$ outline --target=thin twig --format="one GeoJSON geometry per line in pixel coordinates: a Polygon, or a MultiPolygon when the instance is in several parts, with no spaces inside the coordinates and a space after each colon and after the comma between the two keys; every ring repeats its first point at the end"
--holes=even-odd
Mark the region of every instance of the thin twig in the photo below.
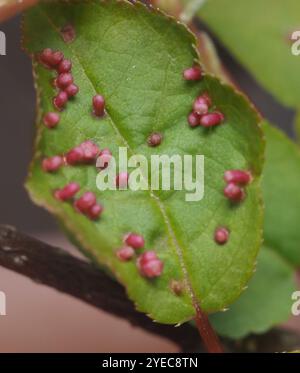
{"type": "Polygon", "coordinates": [[[141,328],[149,332],[166,338],[174,342],[179,345],[182,351],[193,351],[199,348],[199,338],[196,329],[189,324],[185,324],[177,328],[171,326],[155,323],[143,314],[135,310],[133,305],[126,295],[124,288],[92,264],[77,258],[69,254],[65,251],[42,242],[16,231],[14,228],[0,225],[0,265],[18,273],[26,276],[39,283],[49,286],[67,294],[71,295],[104,311],[127,320],[133,325],[141,328]]]}

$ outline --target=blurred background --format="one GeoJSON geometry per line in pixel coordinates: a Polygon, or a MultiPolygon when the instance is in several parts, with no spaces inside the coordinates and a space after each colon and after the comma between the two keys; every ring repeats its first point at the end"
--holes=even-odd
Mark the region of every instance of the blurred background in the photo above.
{"type": "MultiPolygon", "coordinates": [[[[129,325],[126,321],[118,319],[87,305],[82,302],[35,283],[28,279],[0,267],[0,290],[5,292],[7,297],[7,316],[0,318],[0,352],[177,352],[177,347],[168,341],[151,335],[129,325]]],[[[32,146],[34,135],[35,111],[35,97],[30,60],[20,48],[20,17],[18,16],[0,24],[0,30],[6,33],[7,49],[7,56],[0,56],[0,166],[2,171],[0,178],[0,223],[13,225],[22,231],[49,243],[72,251],[76,250],[66,240],[57,227],[53,218],[45,211],[33,205],[24,189],[23,185],[32,153],[32,146]]],[[[293,136],[292,126],[293,112],[282,107],[257,85],[250,75],[243,70],[221,46],[217,44],[219,52],[228,70],[233,72],[237,82],[267,118],[293,136]]],[[[289,324],[300,328],[300,320],[294,320],[289,324]]]]}

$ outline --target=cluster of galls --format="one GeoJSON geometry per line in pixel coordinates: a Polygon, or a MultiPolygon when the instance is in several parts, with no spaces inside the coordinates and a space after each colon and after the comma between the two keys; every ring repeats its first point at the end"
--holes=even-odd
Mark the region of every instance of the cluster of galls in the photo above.
{"type": "Polygon", "coordinates": [[[233,202],[240,202],[245,199],[246,194],[244,188],[247,185],[251,182],[251,176],[250,172],[241,170],[227,170],[224,175],[224,179],[227,185],[224,189],[224,194],[226,198],[233,202]]]}
{"type": "MultiPolygon", "coordinates": [[[[137,268],[142,276],[149,278],[153,278],[158,277],[162,274],[164,265],[162,261],[157,257],[156,251],[145,251],[143,254],[139,255],[136,261],[137,268]]],[[[141,235],[134,233],[129,233],[124,236],[123,241],[125,246],[118,250],[116,254],[120,261],[130,261],[135,255],[135,251],[143,248],[145,244],[145,240],[141,235]]]]}
{"type": "MultiPolygon", "coordinates": [[[[224,173],[224,179],[226,183],[226,187],[224,189],[224,196],[232,202],[237,203],[241,202],[245,198],[246,194],[244,188],[247,185],[251,182],[252,177],[250,172],[241,170],[229,170],[224,173]]],[[[216,243],[223,245],[227,243],[230,234],[229,230],[225,227],[218,227],[215,231],[214,238],[216,243]]]]}
{"type": "Polygon", "coordinates": [[[101,152],[99,148],[95,143],[90,140],[87,140],[72,149],[66,154],[65,158],[67,165],[86,164],[93,163],[97,157],[100,153],[101,152]]]}
{"type": "MultiPolygon", "coordinates": [[[[194,127],[201,126],[207,128],[216,126],[220,124],[224,121],[224,114],[216,110],[212,110],[212,101],[210,96],[206,92],[196,98],[193,104],[193,110],[188,117],[189,126],[194,127]]],[[[251,182],[252,177],[250,172],[239,170],[230,170],[225,172],[224,179],[227,185],[224,189],[224,196],[231,201],[235,203],[241,202],[246,197],[245,186],[251,182]]],[[[199,81],[204,77],[200,66],[196,65],[183,71],[183,78],[188,81],[199,81]]],[[[229,230],[225,227],[217,227],[214,234],[214,238],[216,243],[223,245],[228,241],[230,234],[229,230]]]]}
{"type": "MultiPolygon", "coordinates": [[[[97,167],[99,171],[103,170],[107,167],[112,156],[111,151],[107,148],[101,150],[98,145],[91,141],[92,140],[87,140],[71,149],[64,155],[57,155],[47,158],[43,159],[42,163],[42,167],[45,172],[55,172],[64,165],[75,166],[81,164],[89,164],[94,163],[97,158],[97,167]]],[[[116,186],[121,189],[127,187],[128,183],[129,176],[127,172],[122,172],[116,176],[116,186]]],[[[76,209],[82,212],[80,208],[76,209]]]]}
{"type": "MultiPolygon", "coordinates": [[[[75,210],[85,215],[92,220],[97,220],[100,216],[104,208],[97,202],[95,194],[89,191],[84,193],[81,197],[74,201],[73,205],[74,205],[75,210]]],[[[74,197],[78,193],[80,189],[80,185],[75,182],[71,182],[65,186],[61,189],[57,189],[54,193],[55,198],[63,202],[69,201],[73,201],[74,197]]]]}
{"type": "MultiPolygon", "coordinates": [[[[105,154],[106,162],[108,162],[108,153],[112,156],[108,149],[100,150],[96,144],[89,140],[87,140],[69,151],[65,156],[59,156],[59,155],[44,159],[42,162],[42,167],[45,172],[56,172],[63,164],[67,165],[88,164],[95,161],[96,158],[102,154],[105,154]]],[[[92,220],[97,220],[100,216],[103,210],[102,204],[97,203],[95,194],[92,192],[85,192],[81,197],[74,202],[74,207],[78,213],[79,212],[83,214],[92,220]]],[[[80,187],[76,182],[72,182],[61,189],[56,190],[54,193],[55,198],[61,201],[68,201],[73,199],[80,189],[80,187]]]]}
{"type": "MultiPolygon", "coordinates": [[[[210,97],[206,93],[197,97],[193,105],[193,111],[189,114],[188,118],[188,122],[191,127],[195,127],[200,126],[207,128],[213,127],[220,124],[224,121],[224,116],[222,112],[216,111],[209,111],[212,105],[212,101],[210,97]]],[[[187,69],[183,72],[183,76],[185,80],[190,81],[198,81],[202,79],[203,75],[200,66],[196,65],[187,69]]]]}
{"type": "Polygon", "coordinates": [[[212,101],[208,94],[205,93],[200,96],[198,96],[194,102],[193,107],[193,111],[189,114],[188,119],[189,125],[192,127],[203,126],[201,127],[208,128],[213,127],[220,124],[224,121],[224,116],[221,112],[217,111],[213,111],[209,112],[212,105],[212,101]]]}
{"type": "MultiPolygon", "coordinates": [[[[69,59],[65,59],[63,53],[60,51],[54,51],[49,48],[45,48],[39,55],[39,59],[42,64],[49,69],[56,71],[57,75],[53,82],[54,86],[59,90],[58,94],[53,98],[53,104],[56,109],[60,111],[64,108],[70,98],[76,96],[79,90],[78,86],[74,84],[73,77],[71,73],[72,63],[69,59]]],[[[45,115],[43,120],[46,127],[50,128],[54,128],[58,125],[60,118],[59,114],[54,112],[50,112],[45,115]]]]}
{"type": "Polygon", "coordinates": [[[97,201],[96,197],[94,193],[89,191],[90,192],[85,192],[81,197],[74,202],[74,206],[77,211],[85,215],[92,220],[97,220],[100,216],[103,210],[103,206],[101,204],[97,203],[97,201]]]}
{"type": "MultiPolygon", "coordinates": [[[[47,68],[54,71],[58,74],[53,81],[53,86],[59,90],[58,94],[53,99],[53,104],[56,109],[60,111],[65,107],[69,99],[77,95],[79,88],[74,82],[73,76],[71,72],[72,68],[72,63],[69,59],[65,59],[62,51],[54,51],[49,48],[45,48],[39,55],[39,61],[47,68]]],[[[89,140],[87,140],[72,149],[64,155],[56,155],[42,160],[42,169],[46,172],[54,172],[64,165],[68,165],[73,166],[79,164],[88,164],[93,163],[98,156],[102,161],[102,169],[106,168],[112,155],[109,149],[100,150],[96,144],[89,140]]],[[[95,194],[91,192],[85,192],[80,198],[74,201],[74,208],[79,212],[94,220],[98,219],[104,208],[97,202],[95,194]]],[[[80,187],[76,182],[71,182],[61,189],[56,190],[54,193],[55,198],[61,201],[66,201],[73,200],[74,196],[79,192],[80,187]]],[[[102,117],[105,113],[105,101],[103,96],[97,94],[92,99],[92,112],[97,117],[102,117]]],[[[44,125],[51,129],[56,127],[60,120],[60,115],[56,112],[48,112],[43,119],[44,125]]],[[[73,30],[69,30],[73,34],[73,30]]]]}
{"type": "MultiPolygon", "coordinates": [[[[224,175],[224,179],[226,183],[226,187],[224,189],[224,196],[232,202],[235,203],[241,202],[244,199],[246,195],[244,187],[250,183],[252,178],[250,172],[241,170],[227,170],[224,175]]],[[[225,227],[218,227],[215,231],[214,236],[215,242],[220,245],[226,244],[229,238],[230,234],[229,230],[225,227]]]]}
{"type": "MultiPolygon", "coordinates": [[[[58,94],[53,99],[53,104],[56,109],[60,111],[64,108],[70,98],[76,96],[79,91],[79,87],[74,82],[73,76],[71,72],[72,67],[72,63],[69,59],[65,59],[63,53],[60,51],[54,51],[49,48],[45,48],[39,55],[39,60],[44,66],[57,72],[57,77],[53,81],[54,87],[59,89],[58,94]]],[[[98,117],[102,117],[105,113],[105,98],[101,95],[97,94],[92,98],[93,114],[98,117]]],[[[55,128],[59,122],[60,118],[59,114],[54,112],[49,112],[44,117],[44,123],[47,128],[55,128]]]]}
{"type": "Polygon", "coordinates": [[[95,143],[90,140],[87,140],[72,149],[64,156],[57,155],[52,157],[46,158],[42,161],[42,167],[45,172],[54,172],[58,170],[62,165],[69,165],[84,164],[88,164],[94,162],[98,155],[101,154],[101,150],[99,148],[95,143]]]}

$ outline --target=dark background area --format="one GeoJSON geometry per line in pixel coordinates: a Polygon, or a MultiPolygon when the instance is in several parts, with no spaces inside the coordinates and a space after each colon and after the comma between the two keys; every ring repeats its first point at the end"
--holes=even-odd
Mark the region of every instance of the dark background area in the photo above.
{"type": "Polygon", "coordinates": [[[21,35],[20,16],[0,25],[0,30],[6,34],[6,56],[0,56],[0,109],[1,113],[0,140],[0,166],[1,172],[0,185],[0,223],[11,224],[26,232],[31,232],[56,229],[54,220],[46,211],[33,205],[30,200],[23,186],[32,154],[35,125],[35,96],[30,59],[21,49],[21,35]]]}

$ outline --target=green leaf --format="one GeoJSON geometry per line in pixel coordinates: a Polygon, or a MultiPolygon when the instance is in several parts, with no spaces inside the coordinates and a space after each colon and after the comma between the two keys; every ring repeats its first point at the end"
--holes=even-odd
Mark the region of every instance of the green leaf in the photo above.
{"type": "Polygon", "coordinates": [[[299,29],[300,2],[296,0],[287,0],[283,2],[271,0],[241,0],[237,1],[227,0],[210,0],[205,3],[198,14],[222,42],[233,54],[251,73],[263,87],[272,93],[279,101],[288,106],[295,107],[299,106],[300,86],[300,76],[299,72],[300,58],[292,54],[291,49],[292,43],[290,39],[292,32],[299,29]]]}
{"type": "Polygon", "coordinates": [[[104,1],[87,2],[41,4],[25,14],[24,37],[26,49],[33,55],[47,47],[62,50],[65,56],[72,60],[74,81],[80,86],[80,93],[62,113],[59,127],[50,131],[42,125],[42,116],[52,109],[52,99],[55,93],[50,83],[53,75],[35,61],[34,68],[39,104],[35,155],[30,170],[27,187],[34,201],[46,208],[59,218],[81,246],[101,265],[107,267],[126,288],[129,296],[136,304],[137,308],[161,323],[180,323],[193,317],[195,303],[199,303],[205,312],[220,310],[236,299],[251,276],[261,242],[262,214],[260,180],[264,147],[256,113],[242,96],[209,75],[198,83],[184,82],[181,72],[198,58],[194,47],[195,39],[183,26],[156,11],[150,11],[139,3],[134,6],[128,2],[104,1]],[[142,154],[148,157],[153,154],[203,154],[205,158],[205,196],[201,202],[185,202],[186,191],[111,191],[99,192],[96,187],[97,172],[95,166],[64,167],[55,174],[47,174],[40,169],[43,156],[61,155],[88,138],[104,148],[108,147],[116,157],[119,146],[127,146],[129,155],[142,154]],[[155,249],[165,265],[163,275],[153,281],[141,277],[134,261],[125,264],[116,259],[115,250],[122,245],[123,234],[130,231],[138,232],[146,238],[146,249],[155,249]],[[55,201],[53,191],[70,181],[79,181],[83,191],[94,191],[105,208],[102,218],[96,223],[75,212],[71,204],[55,201]],[[207,90],[215,104],[225,114],[226,122],[210,132],[200,128],[193,130],[187,125],[187,117],[196,95],[207,90]],[[224,187],[223,177],[224,171],[232,168],[251,169],[255,179],[247,189],[247,197],[243,203],[233,208],[224,197],[222,191],[224,187]],[[104,95],[107,103],[107,115],[102,120],[91,116],[91,101],[96,92],[104,95]],[[217,246],[213,239],[214,231],[219,224],[226,225],[231,231],[230,242],[225,246],[217,246]],[[77,37],[72,43],[64,44],[59,31],[66,23],[74,25],[77,37]],[[160,131],[165,138],[158,148],[147,147],[147,137],[154,131],[160,131]],[[176,296],[170,289],[170,283],[173,279],[184,282],[185,290],[181,296],[176,296]]]}
{"type": "Polygon", "coordinates": [[[277,324],[287,320],[291,315],[291,311],[292,301],[291,296],[295,289],[293,268],[289,265],[277,254],[273,251],[264,246],[259,255],[257,271],[249,283],[249,287],[233,305],[225,312],[220,312],[209,317],[218,334],[236,339],[242,338],[251,333],[263,333],[277,324]]]}
{"type": "Polygon", "coordinates": [[[265,206],[265,214],[264,237],[266,245],[274,249],[294,266],[300,266],[300,231],[299,227],[300,217],[300,195],[299,191],[300,183],[300,148],[290,140],[284,133],[265,122],[263,126],[266,139],[266,160],[263,175],[263,186],[265,206]]]}

